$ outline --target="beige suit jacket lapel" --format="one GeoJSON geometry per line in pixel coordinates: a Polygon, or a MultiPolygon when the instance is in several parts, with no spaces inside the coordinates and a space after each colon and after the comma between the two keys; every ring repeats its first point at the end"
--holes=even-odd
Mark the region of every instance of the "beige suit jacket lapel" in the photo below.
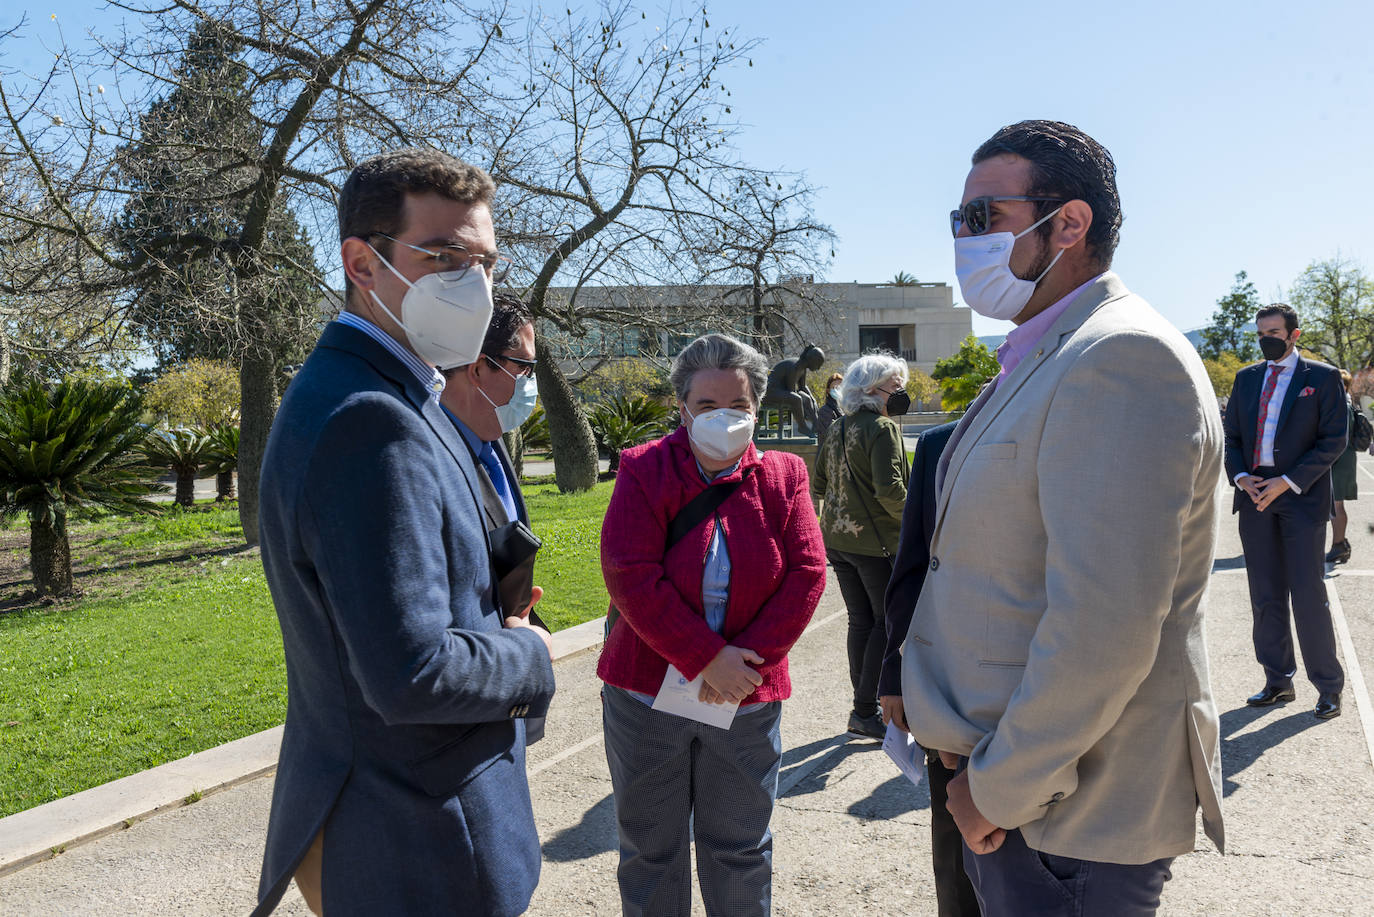
{"type": "Polygon", "coordinates": [[[948,506],[953,481],[975,445],[1012,398],[1027,382],[1050,354],[1095,311],[1105,303],[1128,294],[1128,290],[1115,274],[1109,271],[1104,273],[1078,297],[1041,338],[1034,352],[1027,355],[995,389],[986,388],[970,408],[967,426],[961,423],[946,450],[950,458],[940,481],[935,526],[932,535],[932,546],[937,538],[948,506]]]}

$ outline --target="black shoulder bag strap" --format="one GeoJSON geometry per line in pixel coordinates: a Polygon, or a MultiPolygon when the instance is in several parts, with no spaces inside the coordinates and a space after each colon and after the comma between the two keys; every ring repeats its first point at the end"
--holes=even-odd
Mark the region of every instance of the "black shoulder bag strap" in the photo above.
{"type": "MultiPolygon", "coordinates": [[[[840,449],[842,453],[850,480],[853,484],[855,492],[859,494],[860,500],[885,558],[892,560],[867,501],[866,496],[854,475],[848,456],[848,445],[845,435],[845,418],[840,419],[840,449]]],[[[905,468],[905,455],[903,464],[905,468]]],[[[905,449],[903,443],[903,454],[905,449]]]]}
{"type": "MultiPolygon", "coordinates": [[[[753,472],[757,466],[752,466],[744,472],[738,481],[710,485],[681,508],[668,525],[664,554],[704,521],[714,515],[723,503],[753,472]]],[[[618,609],[612,604],[608,609],[605,633],[609,635],[619,615],[618,609]]]]}

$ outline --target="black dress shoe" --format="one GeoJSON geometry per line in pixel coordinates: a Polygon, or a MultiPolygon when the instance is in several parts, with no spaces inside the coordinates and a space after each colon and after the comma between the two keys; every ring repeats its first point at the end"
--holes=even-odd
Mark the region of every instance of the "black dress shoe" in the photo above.
{"type": "Polygon", "coordinates": [[[1346,563],[1350,560],[1352,552],[1351,546],[1347,538],[1339,542],[1335,542],[1330,550],[1325,556],[1325,562],[1333,564],[1339,564],[1346,563]]]}
{"type": "Polygon", "coordinates": [[[1323,720],[1335,718],[1341,714],[1341,694],[1332,692],[1319,693],[1319,699],[1314,711],[1315,717],[1323,720]]]}
{"type": "MultiPolygon", "coordinates": [[[[1271,706],[1277,703],[1285,703],[1295,700],[1295,692],[1292,686],[1285,687],[1275,686],[1266,686],[1262,691],[1246,699],[1247,705],[1254,707],[1264,707],[1271,706]]],[[[1339,707],[1339,700],[1337,700],[1337,710],[1339,707]]]]}

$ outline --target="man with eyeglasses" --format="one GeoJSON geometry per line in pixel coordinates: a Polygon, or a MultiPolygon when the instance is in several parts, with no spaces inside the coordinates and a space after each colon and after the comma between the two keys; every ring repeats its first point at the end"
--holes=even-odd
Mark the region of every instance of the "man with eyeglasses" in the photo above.
{"type": "Polygon", "coordinates": [[[1154,914],[1174,856],[1193,850],[1198,804],[1208,836],[1222,846],[1218,718],[1209,688],[1201,605],[1214,550],[1214,493],[1221,470],[1222,434],[1209,379],[1188,340],[1109,271],[1121,221],[1113,158],[1100,144],[1070,124],[1028,120],[1002,129],[976,150],[960,207],[951,215],[958,278],[966,303],[982,314],[1016,323],[997,355],[1002,371],[978,396],[952,434],[936,468],[936,504],[928,567],[911,619],[902,658],[903,711],[914,737],[952,769],[947,805],[963,837],[965,866],[984,914],[1154,914]]]}
{"type": "MultiPolygon", "coordinates": [[[[483,518],[483,477],[462,435],[440,406],[445,369],[476,363],[492,313],[492,281],[502,270],[491,217],[492,181],[484,171],[433,150],[407,149],[372,157],[352,171],[338,198],[341,252],[346,279],[345,311],[330,324],[284,396],[267,444],[261,480],[261,555],[282,628],[288,680],[288,710],[276,778],[256,914],[270,913],[293,879],[315,914],[510,915],[525,912],[539,877],[540,854],[525,770],[525,718],[544,715],[554,690],[549,634],[528,620],[527,609],[502,607],[483,518]]],[[[525,352],[517,349],[496,364],[515,373],[525,352]]]]}
{"type": "MultiPolygon", "coordinates": [[[[529,518],[514,466],[502,440],[502,434],[517,430],[532,412],[537,400],[535,334],[532,314],[519,297],[503,290],[494,294],[492,316],[477,361],[443,371],[447,382],[440,403],[461,435],[475,463],[480,480],[483,517],[497,555],[494,571],[498,578],[498,592],[503,609],[519,613],[522,608],[538,627],[543,625],[533,607],[543,597],[543,590],[532,583],[534,553],[538,547],[529,529],[529,518]]],[[[542,738],[544,721],[542,717],[525,717],[527,745],[542,738]]]]}

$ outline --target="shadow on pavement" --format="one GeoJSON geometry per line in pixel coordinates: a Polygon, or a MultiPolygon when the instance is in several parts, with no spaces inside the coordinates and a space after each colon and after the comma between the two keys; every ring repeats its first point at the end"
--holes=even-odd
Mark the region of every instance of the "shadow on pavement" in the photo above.
{"type": "Polygon", "coordinates": [[[807,773],[791,787],[779,795],[779,799],[796,797],[826,790],[831,771],[852,755],[870,752],[881,754],[881,745],[875,742],[851,741],[837,746],[834,739],[824,739],[792,750],[791,754],[785,753],[783,759],[783,768],[779,777],[779,784],[787,784],[790,776],[798,767],[807,769],[807,773]],[[833,748],[813,764],[806,760],[811,754],[825,747],[833,748]],[[787,768],[789,757],[795,764],[794,768],[787,768]]]}
{"type": "Polygon", "coordinates": [[[1300,710],[1266,724],[1258,730],[1237,736],[1238,732],[1265,715],[1277,712],[1274,708],[1259,708],[1243,706],[1223,713],[1220,717],[1221,758],[1223,777],[1223,796],[1229,796],[1240,786],[1230,778],[1243,771],[1261,757],[1263,753],[1284,741],[1322,723],[1313,716],[1311,710],[1305,707],[1300,710]]]}
{"type": "Polygon", "coordinates": [[[1214,573],[1223,570],[1233,570],[1244,569],[1246,565],[1244,555],[1240,554],[1233,557],[1225,558],[1215,558],[1212,569],[1214,573]]]}
{"type": "Polygon", "coordinates": [[[925,781],[916,787],[903,774],[899,774],[875,788],[869,796],[850,805],[847,810],[850,815],[867,820],[889,820],[911,812],[930,807],[929,788],[925,781]]]}
{"type": "Polygon", "coordinates": [[[614,812],[613,796],[609,794],[584,813],[579,823],[558,832],[542,844],[543,857],[554,862],[570,862],[591,858],[601,853],[618,850],[618,835],[614,812]]]}

